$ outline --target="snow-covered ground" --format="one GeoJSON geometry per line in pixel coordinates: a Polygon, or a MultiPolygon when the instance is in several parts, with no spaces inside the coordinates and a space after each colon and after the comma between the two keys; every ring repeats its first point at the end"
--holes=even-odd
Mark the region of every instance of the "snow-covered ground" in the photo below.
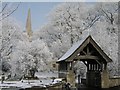
{"type": "Polygon", "coordinates": [[[58,74],[57,76],[57,72],[52,73],[54,72],[39,72],[35,74],[37,75],[35,76],[39,77],[39,80],[28,80],[14,81],[4,81],[4,82],[2,85],[0,82],[0,88],[8,88],[12,87],[21,88],[30,88],[34,86],[45,87],[49,85],[52,85],[61,81],[61,79],[56,79],[55,79],[53,83],[53,79],[52,81],[51,77],[56,77],[57,78],[58,74]]]}
{"type": "Polygon", "coordinates": [[[54,77],[58,77],[58,72],[57,71],[51,72],[46,71],[44,72],[38,72],[34,75],[41,79],[42,78],[49,78],[54,77]]]}

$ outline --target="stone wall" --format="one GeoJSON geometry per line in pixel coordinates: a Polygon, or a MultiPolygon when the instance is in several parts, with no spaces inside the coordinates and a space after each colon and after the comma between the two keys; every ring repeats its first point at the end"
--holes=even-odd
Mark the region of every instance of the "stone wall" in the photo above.
{"type": "Polygon", "coordinates": [[[67,82],[71,84],[72,87],[75,87],[75,75],[73,71],[74,70],[69,70],[67,73],[67,82]]]}
{"type": "Polygon", "coordinates": [[[120,86],[120,77],[113,77],[115,78],[110,78],[109,81],[109,87],[120,86]]]}
{"type": "Polygon", "coordinates": [[[108,71],[107,70],[103,70],[103,72],[101,72],[101,88],[109,88],[109,78],[108,71]]]}
{"type": "Polygon", "coordinates": [[[118,86],[120,86],[120,77],[117,77],[109,78],[109,74],[108,74],[107,70],[104,70],[101,74],[101,80],[102,78],[101,82],[102,80],[101,87],[104,88],[108,88],[118,86]]]}

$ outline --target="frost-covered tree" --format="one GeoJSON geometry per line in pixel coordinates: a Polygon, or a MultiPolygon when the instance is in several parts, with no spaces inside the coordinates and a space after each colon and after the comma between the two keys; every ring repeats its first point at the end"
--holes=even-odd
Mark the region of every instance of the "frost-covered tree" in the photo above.
{"type": "Polygon", "coordinates": [[[54,54],[55,57],[60,58],[73,44],[74,43],[80,39],[84,32],[87,32],[92,35],[95,39],[101,46],[106,53],[113,59],[113,63],[109,65],[111,73],[114,75],[117,75],[117,71],[116,71],[118,66],[116,65],[118,58],[118,26],[117,28],[118,22],[118,3],[93,3],[89,4],[77,2],[78,3],[63,3],[54,8],[52,12],[50,13],[49,18],[50,21],[45,25],[38,31],[35,34],[35,38],[43,39],[48,45],[50,49],[54,54]],[[112,67],[115,66],[115,70],[112,70],[112,67]]]}
{"type": "Polygon", "coordinates": [[[28,74],[30,75],[30,70],[34,71],[33,75],[30,76],[33,76],[34,76],[35,72],[39,71],[43,71],[52,69],[49,64],[49,61],[50,63],[53,59],[53,56],[48,47],[46,46],[48,45],[41,40],[37,40],[39,39],[32,41],[33,42],[25,41],[19,41],[16,48],[14,49],[17,49],[13,52],[12,57],[12,59],[10,63],[11,63],[12,67],[11,71],[13,72],[11,73],[18,75],[16,76],[28,75],[28,74]]]}
{"type": "Polygon", "coordinates": [[[50,50],[50,51],[54,53],[54,57],[57,58],[63,55],[63,53],[64,53],[68,50],[70,46],[69,42],[70,42],[69,38],[71,38],[67,35],[64,35],[62,38],[62,40],[57,38],[59,36],[57,36],[60,31],[56,29],[50,25],[46,25],[44,26],[39,30],[41,31],[39,31],[34,32],[33,36],[34,34],[33,38],[36,39],[37,38],[45,41],[47,44],[50,50]],[[68,42],[68,44],[64,44],[67,43],[68,42]],[[65,40],[63,39],[66,38],[65,40]]]}
{"type": "Polygon", "coordinates": [[[36,39],[31,42],[29,41],[26,33],[22,31],[23,29],[18,23],[17,21],[11,18],[7,18],[2,21],[2,29],[0,29],[2,33],[1,36],[1,40],[2,42],[0,43],[1,45],[0,49],[1,53],[0,52],[1,57],[1,61],[0,66],[2,72],[10,73],[13,75],[11,76],[16,76],[16,78],[20,78],[23,74],[24,75],[28,74],[28,71],[32,70],[36,72],[37,71],[49,70],[53,68],[48,64],[53,60],[54,60],[53,55],[50,51],[47,45],[44,41],[37,39],[36,39]],[[16,23],[13,23],[14,22],[16,23]]]}
{"type": "Polygon", "coordinates": [[[12,39],[15,39],[16,42],[16,39],[20,38],[20,31],[18,29],[20,29],[20,26],[15,23],[13,23],[13,21],[15,22],[17,21],[9,18],[8,17],[14,13],[18,8],[20,4],[21,3],[0,3],[1,4],[0,7],[1,7],[0,12],[0,63],[1,61],[0,66],[0,74],[3,70],[5,72],[9,71],[9,70],[11,66],[9,65],[10,55],[12,51],[13,47],[14,49],[15,43],[13,42],[14,40],[12,39]],[[17,31],[17,29],[18,30],[18,34],[17,31]],[[7,18],[9,19],[6,19],[7,18]]]}
{"type": "Polygon", "coordinates": [[[1,42],[0,51],[1,65],[0,66],[2,71],[6,72],[10,70],[11,66],[10,67],[9,62],[11,59],[11,53],[13,52],[16,45],[19,40],[22,40],[22,34],[20,24],[19,26],[16,22],[18,21],[8,18],[10,19],[6,19],[2,21],[2,28],[0,30],[2,32],[1,37],[1,42]]]}
{"type": "Polygon", "coordinates": [[[107,54],[108,56],[112,58],[113,62],[108,65],[109,69],[111,75],[118,75],[118,3],[99,3],[94,7],[98,8],[98,11],[101,16],[100,17],[100,18],[94,26],[90,28],[91,33],[94,37],[97,42],[99,43],[102,48],[107,54]]]}

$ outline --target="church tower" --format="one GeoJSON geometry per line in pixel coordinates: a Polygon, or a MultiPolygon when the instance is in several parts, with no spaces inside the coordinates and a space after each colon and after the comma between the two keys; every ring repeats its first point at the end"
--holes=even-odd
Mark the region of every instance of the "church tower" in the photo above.
{"type": "Polygon", "coordinates": [[[29,8],[28,13],[26,25],[26,31],[29,41],[31,41],[32,37],[31,39],[32,35],[32,31],[31,22],[31,13],[29,8]]]}

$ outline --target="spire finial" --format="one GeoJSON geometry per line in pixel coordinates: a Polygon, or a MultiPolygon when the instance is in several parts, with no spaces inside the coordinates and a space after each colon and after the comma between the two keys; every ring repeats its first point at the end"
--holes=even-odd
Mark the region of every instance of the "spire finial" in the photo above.
{"type": "Polygon", "coordinates": [[[31,14],[30,9],[29,7],[28,13],[26,25],[26,30],[27,34],[29,37],[29,39],[32,35],[32,34],[31,21],[31,14]]]}

